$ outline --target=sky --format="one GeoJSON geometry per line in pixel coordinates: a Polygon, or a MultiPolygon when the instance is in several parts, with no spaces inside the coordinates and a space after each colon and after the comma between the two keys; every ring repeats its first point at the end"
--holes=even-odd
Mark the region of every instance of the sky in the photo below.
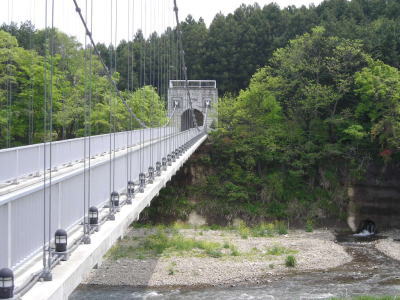
{"type": "MultiPolygon", "coordinates": [[[[77,0],[83,14],[92,30],[95,42],[114,43],[123,39],[127,40],[132,38],[132,32],[136,32],[141,27],[146,36],[151,32],[162,32],[167,26],[176,24],[173,12],[173,0],[77,0]]],[[[53,25],[70,35],[75,36],[82,44],[86,40],[82,24],[75,10],[73,0],[0,0],[0,24],[12,21],[19,23],[25,20],[31,20],[35,27],[40,29],[45,27],[45,5],[47,1],[47,26],[53,25]],[[52,1],[54,1],[54,20],[52,16],[52,1]]],[[[219,11],[226,15],[232,12],[242,4],[253,4],[257,2],[262,6],[274,2],[283,7],[290,5],[299,6],[312,4],[318,5],[323,0],[277,0],[273,1],[259,0],[176,0],[179,8],[179,19],[184,20],[189,13],[196,19],[203,18],[208,26],[219,11]]]]}

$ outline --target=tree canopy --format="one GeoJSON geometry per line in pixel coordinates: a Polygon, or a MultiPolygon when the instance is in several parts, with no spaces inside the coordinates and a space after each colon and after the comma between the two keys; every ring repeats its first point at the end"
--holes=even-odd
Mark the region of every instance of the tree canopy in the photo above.
{"type": "Polygon", "coordinates": [[[399,127],[400,123],[399,108],[399,70],[371,57],[359,41],[330,36],[324,27],[314,27],[311,31],[290,41],[287,46],[276,50],[265,67],[258,70],[251,79],[249,87],[241,91],[238,96],[225,96],[221,101],[219,109],[219,129],[213,133],[210,164],[218,171],[207,179],[207,189],[200,193],[232,214],[251,215],[253,211],[264,216],[272,216],[280,218],[315,215],[320,209],[333,216],[345,215],[346,187],[359,179],[373,160],[383,164],[392,159],[399,161],[399,127]]]}

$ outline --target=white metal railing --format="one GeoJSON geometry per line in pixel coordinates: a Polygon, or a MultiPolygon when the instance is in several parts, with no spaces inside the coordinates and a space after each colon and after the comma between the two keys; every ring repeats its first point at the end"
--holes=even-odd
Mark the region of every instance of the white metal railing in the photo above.
{"type": "MultiPolygon", "coordinates": [[[[216,81],[214,80],[188,80],[188,88],[216,88],[216,81]]],[[[184,88],[186,83],[186,81],[184,80],[170,80],[169,88],[184,88]]]]}
{"type": "MultiPolygon", "coordinates": [[[[48,228],[48,212],[44,214],[43,180],[27,188],[22,188],[4,195],[0,196],[0,267],[10,267],[16,270],[40,251],[43,243],[43,227],[48,228]]],[[[106,157],[99,157],[93,160],[91,168],[91,204],[100,208],[109,200],[111,187],[110,183],[112,178],[114,190],[120,193],[126,191],[128,168],[132,168],[132,177],[128,179],[136,181],[141,171],[147,172],[152,160],[154,164],[171,151],[166,145],[173,145],[174,148],[178,148],[189,140],[203,134],[193,128],[186,131],[167,135],[149,142],[141,147],[134,147],[132,151],[117,151],[113,165],[115,169],[114,178],[110,172],[110,160],[106,157]],[[140,161],[143,167],[140,171],[140,161]]],[[[59,228],[70,229],[83,220],[84,175],[83,166],[61,175],[53,177],[51,187],[47,181],[47,194],[51,188],[51,203],[52,205],[51,218],[52,225],[50,232],[54,233],[59,228]]],[[[57,150],[70,158],[82,157],[82,152],[76,153],[73,149],[81,146],[82,138],[77,140],[59,142],[60,147],[66,148],[57,150]],[[72,149],[73,154],[67,153],[72,149]]],[[[19,157],[20,161],[29,161],[29,157],[24,157],[32,154],[31,160],[36,160],[38,154],[31,151],[41,145],[20,147],[19,157]]],[[[99,152],[108,149],[109,145],[108,135],[99,137],[97,148],[99,152]]],[[[119,147],[125,146],[127,142],[123,139],[124,133],[119,133],[123,136],[118,143],[119,147]]]]}
{"type": "MultiPolygon", "coordinates": [[[[44,169],[44,153],[45,147],[43,143],[26,146],[4,149],[0,150],[0,184],[13,181],[17,182],[19,178],[34,174],[44,169]]],[[[59,167],[65,164],[71,163],[83,159],[84,143],[84,138],[77,138],[61,141],[53,142],[51,146],[52,150],[52,168],[59,167]]],[[[140,134],[147,142],[150,138],[150,128],[137,130],[121,132],[115,133],[115,147],[114,144],[114,138],[113,133],[111,138],[112,142],[112,148],[119,149],[126,147],[128,135],[132,134],[133,145],[140,143],[140,134]]],[[[91,146],[91,156],[95,156],[105,152],[109,152],[110,144],[110,133],[101,135],[91,136],[90,140],[91,146]]],[[[159,128],[152,128],[152,136],[154,139],[158,138],[159,128]]],[[[46,156],[46,167],[50,168],[49,155],[46,156]]],[[[48,154],[50,150],[50,144],[46,143],[46,150],[48,154]]],[[[163,134],[164,129],[160,130],[163,134]]]]}

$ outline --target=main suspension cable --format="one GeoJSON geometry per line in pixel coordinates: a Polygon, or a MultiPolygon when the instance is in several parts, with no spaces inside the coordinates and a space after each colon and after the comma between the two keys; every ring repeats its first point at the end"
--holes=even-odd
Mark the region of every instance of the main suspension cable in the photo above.
{"type": "Polygon", "coordinates": [[[122,94],[118,88],[117,84],[112,77],[112,73],[106,65],[93,39],[92,33],[93,32],[89,30],[87,25],[84,19],[80,8],[77,2],[77,0],[73,0],[73,1],[75,5],[76,12],[78,13],[82,23],[85,28],[87,36],[88,36],[92,45],[93,49],[98,57],[106,73],[107,77],[119,99],[121,100],[127,110],[130,114],[143,128],[147,128],[146,124],[139,118],[137,116],[132,110],[122,95],[122,94]]]}
{"type": "Polygon", "coordinates": [[[185,59],[185,53],[183,49],[182,33],[180,24],[178,11],[177,0],[174,0],[174,8],[177,26],[176,28],[178,36],[178,40],[179,44],[181,57],[182,57],[183,71],[184,78],[186,91],[189,102],[189,106],[191,111],[194,124],[198,131],[199,130],[200,130],[198,126],[197,121],[195,117],[191,99],[190,92],[188,86],[188,80],[187,69],[185,59]]]}

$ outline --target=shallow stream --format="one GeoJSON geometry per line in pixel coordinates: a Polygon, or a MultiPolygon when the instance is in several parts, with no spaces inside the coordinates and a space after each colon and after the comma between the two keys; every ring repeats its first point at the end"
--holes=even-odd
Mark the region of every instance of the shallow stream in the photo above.
{"type": "Polygon", "coordinates": [[[216,288],[182,289],[141,289],[113,287],[81,286],[70,296],[69,300],[81,300],[138,299],[220,299],[288,299],[292,300],[297,299],[301,300],[312,299],[329,299],[333,297],[342,297],[364,295],[400,295],[400,263],[386,256],[374,248],[372,241],[385,237],[379,235],[371,237],[355,237],[350,234],[342,234],[337,236],[337,242],[345,247],[349,254],[353,256],[352,261],[339,267],[325,271],[304,272],[280,277],[276,280],[255,286],[247,286],[216,288]]]}

